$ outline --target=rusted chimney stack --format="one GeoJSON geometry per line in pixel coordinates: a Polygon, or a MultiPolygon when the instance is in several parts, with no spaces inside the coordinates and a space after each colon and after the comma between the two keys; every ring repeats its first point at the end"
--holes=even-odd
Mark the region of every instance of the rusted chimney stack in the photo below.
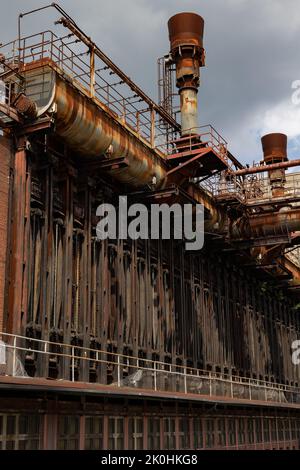
{"type": "Polygon", "coordinates": [[[194,13],[180,13],[171,17],[168,22],[170,45],[170,53],[173,61],[176,65],[176,85],[179,89],[180,98],[181,116],[182,136],[197,134],[198,121],[197,98],[197,94],[200,81],[200,67],[205,65],[205,52],[203,46],[203,39],[204,21],[202,17],[194,13]]]}
{"type": "MultiPolygon", "coordinates": [[[[264,161],[266,165],[283,162],[288,160],[287,155],[287,135],[280,133],[269,133],[271,134],[264,135],[261,139],[264,156],[264,161]]],[[[268,172],[270,184],[272,189],[272,194],[277,197],[284,195],[284,184],[286,180],[285,177],[285,168],[273,170],[268,172]]]]}

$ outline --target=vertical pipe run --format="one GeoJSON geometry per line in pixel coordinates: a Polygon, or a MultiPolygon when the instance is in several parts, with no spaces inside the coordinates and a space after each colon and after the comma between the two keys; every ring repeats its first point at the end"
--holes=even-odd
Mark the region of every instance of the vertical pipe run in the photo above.
{"type": "Polygon", "coordinates": [[[183,136],[193,134],[197,134],[198,120],[197,92],[197,89],[193,89],[185,88],[180,91],[180,98],[181,120],[181,135],[183,136]]]}
{"type": "Polygon", "coordinates": [[[170,18],[168,22],[170,45],[172,61],[176,66],[176,85],[179,90],[181,115],[182,136],[185,136],[197,134],[198,121],[197,98],[197,92],[200,81],[200,67],[205,65],[205,55],[203,47],[203,39],[204,21],[202,17],[193,13],[180,13],[170,18]]]}

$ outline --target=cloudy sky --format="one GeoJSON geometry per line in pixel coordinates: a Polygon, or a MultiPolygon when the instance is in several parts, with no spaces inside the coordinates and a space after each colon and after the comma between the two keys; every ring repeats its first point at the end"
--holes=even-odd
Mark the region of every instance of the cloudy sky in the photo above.
{"type": "MultiPolygon", "coordinates": [[[[156,59],[169,51],[167,21],[173,14],[184,11],[194,11],[205,18],[204,44],[206,51],[206,67],[201,70],[201,87],[199,91],[199,124],[212,123],[227,140],[232,153],[243,162],[250,162],[261,159],[260,136],[267,132],[283,132],[289,135],[289,157],[300,157],[300,103],[292,99],[292,83],[300,78],[300,15],[299,0],[106,0],[60,0],[60,4],[108,55],[156,101],[156,59]]],[[[6,42],[16,36],[18,13],[47,4],[46,0],[1,0],[0,42],[6,42]]],[[[54,21],[48,9],[45,14],[23,19],[24,30],[39,32],[54,21]]]]}

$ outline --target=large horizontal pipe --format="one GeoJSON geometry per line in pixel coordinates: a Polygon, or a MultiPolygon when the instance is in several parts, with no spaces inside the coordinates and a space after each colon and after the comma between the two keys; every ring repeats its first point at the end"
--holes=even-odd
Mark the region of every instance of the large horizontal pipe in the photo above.
{"type": "Polygon", "coordinates": [[[230,173],[231,174],[237,176],[244,176],[249,174],[253,174],[263,172],[267,172],[267,171],[291,167],[300,166],[300,159],[296,159],[298,160],[293,160],[277,163],[266,165],[262,165],[260,166],[241,169],[238,170],[230,173]]]}
{"type": "Polygon", "coordinates": [[[289,209],[266,214],[254,214],[249,217],[242,216],[233,223],[230,230],[230,234],[232,239],[259,238],[266,238],[269,236],[275,236],[300,231],[300,208],[295,209],[289,209]]]}
{"type": "Polygon", "coordinates": [[[36,63],[26,67],[26,79],[34,83],[40,81],[45,82],[49,90],[46,94],[40,93],[41,98],[36,101],[38,116],[42,116],[50,110],[55,110],[55,131],[66,143],[69,147],[82,157],[102,161],[105,155],[108,160],[123,158],[128,162],[128,167],[108,170],[118,181],[133,187],[142,187],[150,184],[155,177],[158,189],[164,183],[167,172],[167,165],[161,154],[144,141],[117,116],[97,100],[92,100],[79,90],[76,83],[72,84],[61,76],[59,71],[53,70],[55,66],[50,60],[43,63],[36,63]]]}
{"type": "MultiPolygon", "coordinates": [[[[167,166],[163,156],[147,145],[131,132],[114,116],[103,106],[88,99],[73,86],[65,80],[56,72],[49,67],[49,95],[48,100],[37,103],[39,117],[50,109],[55,109],[55,126],[57,134],[61,136],[68,145],[84,158],[89,157],[100,158],[107,152],[107,160],[126,156],[128,163],[127,167],[114,170],[108,170],[116,180],[134,187],[142,187],[151,182],[154,175],[156,179],[156,190],[174,182],[171,178],[167,178],[167,166]]],[[[219,232],[224,233],[228,219],[225,210],[216,206],[211,197],[193,183],[184,189],[192,196],[197,203],[202,203],[210,215],[205,224],[206,231],[219,232]]],[[[249,222],[237,221],[231,232],[233,237],[245,236],[250,232],[253,237],[259,236],[260,230],[259,216],[256,223],[251,219],[249,228],[249,222]]],[[[273,219],[266,225],[266,220],[262,221],[262,227],[270,226],[270,233],[273,229],[272,226],[280,226],[288,224],[291,230],[300,230],[299,221],[299,212],[296,217],[292,217],[292,212],[273,219]]],[[[263,166],[263,171],[269,171],[274,165],[268,165],[267,169],[263,166]]],[[[280,163],[279,165],[290,165],[296,161],[280,163]]],[[[181,185],[185,181],[175,181],[181,185]]],[[[300,165],[300,159],[296,162],[300,165]]],[[[235,173],[244,172],[240,170],[235,173]]]]}

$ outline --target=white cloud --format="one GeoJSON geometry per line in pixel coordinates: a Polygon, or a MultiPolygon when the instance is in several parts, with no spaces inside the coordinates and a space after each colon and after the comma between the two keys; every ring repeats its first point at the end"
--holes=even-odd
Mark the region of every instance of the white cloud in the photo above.
{"type": "Polygon", "coordinates": [[[269,109],[265,113],[262,119],[261,128],[262,133],[277,132],[282,132],[288,135],[288,137],[292,139],[300,137],[300,105],[293,104],[291,99],[285,99],[269,109]]]}

